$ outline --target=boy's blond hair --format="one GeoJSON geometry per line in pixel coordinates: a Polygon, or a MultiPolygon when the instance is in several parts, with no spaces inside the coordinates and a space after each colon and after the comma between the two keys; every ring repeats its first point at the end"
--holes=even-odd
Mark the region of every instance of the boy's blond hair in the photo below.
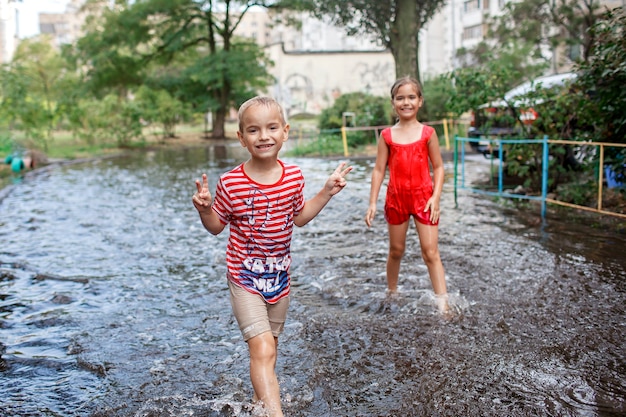
{"type": "Polygon", "coordinates": [[[250,99],[249,99],[242,104],[239,108],[238,113],[239,126],[239,130],[241,133],[243,129],[242,122],[242,117],[246,110],[253,106],[258,105],[262,105],[271,108],[275,108],[279,113],[282,126],[284,126],[287,124],[282,107],[276,100],[270,97],[264,96],[256,96],[250,99]]]}

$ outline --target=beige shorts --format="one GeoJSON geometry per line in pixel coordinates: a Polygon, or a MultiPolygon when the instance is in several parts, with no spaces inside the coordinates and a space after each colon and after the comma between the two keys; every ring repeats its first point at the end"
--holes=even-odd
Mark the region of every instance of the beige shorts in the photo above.
{"type": "Polygon", "coordinates": [[[246,342],[253,337],[265,332],[271,331],[274,337],[278,338],[283,331],[289,304],[289,296],[283,298],[274,304],[270,304],[265,301],[261,295],[252,293],[242,288],[228,280],[231,305],[243,337],[246,342]]]}

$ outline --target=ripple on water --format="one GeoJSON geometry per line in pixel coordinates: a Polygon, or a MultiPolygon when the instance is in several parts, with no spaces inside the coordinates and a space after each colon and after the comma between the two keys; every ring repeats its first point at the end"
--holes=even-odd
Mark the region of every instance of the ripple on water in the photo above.
{"type": "MultiPolygon", "coordinates": [[[[385,268],[388,241],[381,203],[374,225],[368,229],[362,221],[369,197],[369,177],[374,161],[355,161],[348,185],[307,227],[295,229],[293,249],[293,296],[277,363],[285,414],[291,416],[513,416],[572,415],[607,416],[625,414],[624,336],[626,268],[623,257],[623,236],[555,218],[542,225],[481,196],[461,192],[455,207],[450,176],[444,186],[439,241],[452,303],[458,314],[447,320],[438,313],[415,231],[411,228],[401,272],[399,297],[390,300],[386,295],[385,268]]],[[[0,414],[9,416],[48,415],[79,416],[258,416],[248,377],[248,352],[231,313],[225,279],[226,233],[214,238],[203,229],[190,202],[194,179],[206,171],[212,188],[218,175],[246,157],[230,153],[228,144],[215,143],[202,150],[158,151],[53,170],[24,182],[2,201],[0,272],[0,339],[5,347],[0,368],[0,414]],[[37,273],[52,279],[36,280],[37,273]]],[[[310,197],[321,187],[338,162],[316,159],[293,159],[303,167],[310,197]]],[[[479,165],[468,178],[483,171],[479,165]]]]}

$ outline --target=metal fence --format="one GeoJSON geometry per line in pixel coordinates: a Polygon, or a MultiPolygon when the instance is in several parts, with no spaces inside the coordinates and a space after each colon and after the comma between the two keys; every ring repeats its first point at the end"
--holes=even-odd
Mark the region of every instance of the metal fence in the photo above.
{"type": "MultiPolygon", "coordinates": [[[[349,135],[354,132],[371,132],[371,145],[376,145],[378,139],[381,131],[390,125],[382,125],[380,126],[367,126],[355,127],[345,126],[335,129],[325,129],[305,128],[293,126],[290,132],[291,141],[298,147],[310,146],[309,150],[313,150],[322,155],[327,155],[336,154],[337,148],[337,144],[341,144],[340,149],[345,157],[349,157],[351,152],[348,142],[349,135]]],[[[449,119],[445,119],[437,121],[423,123],[433,127],[437,133],[441,145],[444,150],[452,150],[452,143],[451,136],[459,132],[458,128],[465,132],[465,123],[449,119]]]]}
{"type": "Polygon", "coordinates": [[[455,135],[454,142],[454,192],[455,204],[457,204],[457,190],[468,190],[478,193],[505,198],[536,200],[541,203],[541,215],[543,219],[546,214],[547,204],[552,204],[619,217],[626,218],[626,214],[605,210],[602,206],[605,174],[611,170],[606,170],[604,158],[605,148],[610,147],[626,148],[626,144],[595,142],[588,142],[561,140],[551,140],[546,136],[541,139],[489,139],[489,145],[498,152],[491,152],[491,160],[497,162],[498,182],[496,191],[482,189],[466,185],[465,164],[467,149],[466,143],[478,141],[476,138],[459,137],[455,135]],[[596,198],[596,206],[592,207],[569,203],[548,197],[549,167],[549,144],[559,144],[577,146],[581,145],[595,147],[598,155],[597,184],[598,192],[596,198]],[[541,181],[541,195],[531,195],[517,194],[504,190],[504,173],[505,153],[502,148],[508,144],[530,144],[542,146],[541,181]]]}

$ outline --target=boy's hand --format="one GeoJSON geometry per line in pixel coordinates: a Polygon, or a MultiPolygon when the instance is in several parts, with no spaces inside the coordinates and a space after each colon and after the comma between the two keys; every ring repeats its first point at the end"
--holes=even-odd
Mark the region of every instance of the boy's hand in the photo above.
{"type": "Polygon", "coordinates": [[[208,179],[206,174],[202,174],[202,183],[198,180],[195,181],[197,189],[192,198],[192,202],[199,213],[205,213],[211,210],[211,205],[213,201],[208,185],[208,179]]]}
{"type": "Polygon", "coordinates": [[[335,170],[328,179],[325,185],[326,190],[330,196],[333,196],[343,189],[347,183],[345,176],[354,168],[351,166],[345,168],[347,162],[341,162],[335,170]]]}

